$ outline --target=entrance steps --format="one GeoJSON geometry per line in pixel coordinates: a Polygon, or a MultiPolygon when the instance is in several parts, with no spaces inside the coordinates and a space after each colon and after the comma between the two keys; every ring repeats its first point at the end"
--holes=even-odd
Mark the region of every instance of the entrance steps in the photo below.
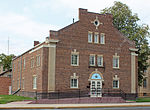
{"type": "Polygon", "coordinates": [[[96,103],[125,103],[126,101],[120,97],[86,97],[82,98],[71,98],[57,99],[42,99],[36,100],[30,103],[31,104],[76,104],[80,103],[81,104],[96,103]]]}

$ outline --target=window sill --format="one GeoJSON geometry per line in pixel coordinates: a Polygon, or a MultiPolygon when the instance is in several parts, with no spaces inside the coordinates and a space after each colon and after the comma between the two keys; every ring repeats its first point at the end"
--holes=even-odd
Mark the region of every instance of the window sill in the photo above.
{"type": "Polygon", "coordinates": [[[33,88],[35,90],[38,88],[33,88]]]}
{"type": "Polygon", "coordinates": [[[118,88],[112,88],[115,89],[120,89],[118,88]]]}
{"type": "Polygon", "coordinates": [[[70,89],[80,89],[77,87],[70,87],[70,89]]]}
{"type": "Polygon", "coordinates": [[[118,67],[113,67],[113,69],[121,69],[118,67]]]}
{"type": "Polygon", "coordinates": [[[89,68],[104,68],[104,66],[96,66],[98,65],[93,66],[89,65],[89,68]]]}
{"type": "Polygon", "coordinates": [[[75,66],[75,67],[80,65],[75,65],[71,64],[71,66],[75,66]]]}

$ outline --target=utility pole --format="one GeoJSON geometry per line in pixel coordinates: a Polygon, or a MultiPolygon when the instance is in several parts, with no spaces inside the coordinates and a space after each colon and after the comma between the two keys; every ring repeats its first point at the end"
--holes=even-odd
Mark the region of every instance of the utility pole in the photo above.
{"type": "Polygon", "coordinates": [[[8,56],[9,54],[9,36],[8,38],[8,56]]]}

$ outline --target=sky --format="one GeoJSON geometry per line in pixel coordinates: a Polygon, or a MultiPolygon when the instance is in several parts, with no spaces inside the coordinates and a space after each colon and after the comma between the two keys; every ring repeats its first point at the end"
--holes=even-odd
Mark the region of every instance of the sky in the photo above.
{"type": "MultiPolygon", "coordinates": [[[[78,9],[80,8],[84,8],[89,10],[87,11],[99,13],[104,8],[113,6],[115,0],[0,0],[0,53],[8,54],[8,38],[9,40],[9,54],[15,54],[16,56],[21,54],[33,47],[33,43],[34,41],[38,41],[43,42],[48,35],[49,37],[49,30],[56,30],[56,31],[72,23],[74,17],[75,21],[79,20],[78,19],[78,9]]],[[[133,13],[137,13],[139,18],[140,18],[140,24],[145,23],[143,24],[148,24],[150,27],[150,0],[118,0],[121,2],[129,6],[133,13]]]]}

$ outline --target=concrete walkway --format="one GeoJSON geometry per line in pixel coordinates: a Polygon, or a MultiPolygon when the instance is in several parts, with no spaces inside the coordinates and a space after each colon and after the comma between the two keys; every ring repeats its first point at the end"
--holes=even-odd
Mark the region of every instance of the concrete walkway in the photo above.
{"type": "Polygon", "coordinates": [[[102,108],[117,107],[150,107],[150,103],[149,102],[147,103],[115,103],[107,104],[109,103],[105,104],[104,103],[102,104],[103,103],[97,104],[23,104],[23,101],[21,105],[21,103],[18,103],[14,104],[16,103],[1,104],[0,105],[0,109],[56,109],[71,108],[102,108]]]}

